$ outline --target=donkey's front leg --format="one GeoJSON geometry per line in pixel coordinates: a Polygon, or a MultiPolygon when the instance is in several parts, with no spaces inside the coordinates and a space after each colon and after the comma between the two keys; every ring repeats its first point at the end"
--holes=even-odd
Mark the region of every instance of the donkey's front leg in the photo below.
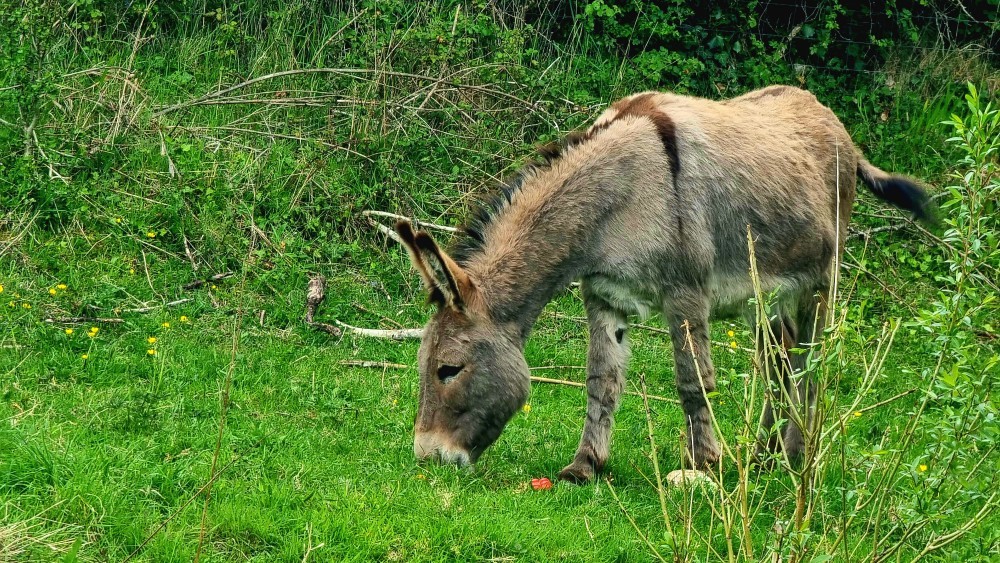
{"type": "Polygon", "coordinates": [[[690,465],[696,468],[705,468],[719,461],[720,449],[715,438],[706,394],[715,390],[714,369],[710,354],[709,323],[710,302],[708,296],[696,289],[677,293],[665,301],[665,317],[669,325],[674,355],[676,383],[687,426],[686,440],[690,465]]]}
{"type": "Polygon", "coordinates": [[[614,415],[624,383],[624,375],[628,357],[626,334],[626,317],[590,291],[585,281],[582,288],[588,317],[590,338],[589,342],[587,372],[587,414],[582,436],[573,461],[558,474],[560,479],[581,483],[588,481],[602,469],[609,456],[610,438],[614,415]]]}

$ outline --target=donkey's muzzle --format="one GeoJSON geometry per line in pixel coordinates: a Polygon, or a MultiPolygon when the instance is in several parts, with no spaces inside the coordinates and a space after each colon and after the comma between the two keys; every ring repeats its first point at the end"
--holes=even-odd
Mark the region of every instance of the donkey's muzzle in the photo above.
{"type": "Polygon", "coordinates": [[[437,434],[428,432],[417,432],[414,439],[414,455],[419,459],[432,459],[444,464],[448,464],[460,466],[467,466],[474,462],[469,452],[462,448],[454,446],[437,434]]]}

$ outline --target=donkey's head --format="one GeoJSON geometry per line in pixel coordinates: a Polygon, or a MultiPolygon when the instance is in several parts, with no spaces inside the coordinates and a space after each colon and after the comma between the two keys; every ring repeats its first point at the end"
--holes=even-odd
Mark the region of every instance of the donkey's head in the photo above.
{"type": "Polygon", "coordinates": [[[427,232],[414,232],[409,222],[401,221],[395,226],[400,238],[409,251],[412,262],[430,291],[430,299],[438,309],[425,328],[419,352],[420,392],[414,439],[414,453],[419,458],[435,457],[443,462],[464,465],[472,463],[497,439],[507,422],[524,403],[529,391],[529,371],[522,350],[523,343],[520,331],[517,327],[496,322],[491,318],[481,293],[468,273],[438,247],[427,232]]]}

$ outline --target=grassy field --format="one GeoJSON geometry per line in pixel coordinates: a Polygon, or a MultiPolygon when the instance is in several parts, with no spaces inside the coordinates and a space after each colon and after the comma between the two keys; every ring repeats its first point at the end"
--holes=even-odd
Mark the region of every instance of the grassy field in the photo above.
{"type": "MultiPolygon", "coordinates": [[[[820,367],[827,376],[831,459],[813,483],[779,470],[758,473],[726,466],[722,491],[744,490],[750,514],[734,520],[729,493],[657,487],[648,429],[652,425],[661,470],[679,468],[682,413],[672,401],[625,396],[618,416],[606,481],[534,491],[531,478],[554,475],[572,459],[584,419],[585,391],[573,386],[535,382],[528,405],[472,471],[415,462],[411,449],[417,394],[416,342],[327,334],[303,323],[307,281],[325,275],[327,297],[316,320],[379,328],[420,327],[431,311],[404,252],[357,215],[372,208],[455,226],[497,179],[529,158],[534,145],[581,125],[621,94],[669,84],[648,79],[580,30],[556,32],[480,3],[470,8],[353,4],[316,19],[304,2],[240,13],[213,6],[186,12],[139,5],[114,22],[92,2],[59,12],[44,2],[22,2],[3,17],[23,32],[2,44],[11,73],[0,84],[0,292],[0,560],[121,561],[557,560],[642,561],[655,558],[814,561],[894,560],[993,561],[1000,559],[1000,523],[995,512],[998,426],[995,254],[955,267],[954,252],[980,256],[960,219],[944,233],[927,233],[866,197],[857,205],[859,235],[851,239],[841,282],[840,319],[820,367]],[[807,521],[791,526],[802,493],[813,509],[807,521]]],[[[964,81],[980,81],[986,99],[1000,81],[989,61],[961,51],[928,52],[918,63],[887,72],[908,86],[886,93],[882,74],[817,75],[817,88],[842,79],[855,90],[816,92],[837,111],[876,164],[927,179],[947,199],[954,174],[995,166],[995,155],[965,153],[943,141],[955,133],[940,121],[963,108],[964,81]]],[[[579,290],[570,288],[544,310],[525,351],[536,376],[583,382],[587,336],[579,290]]],[[[744,422],[760,405],[745,399],[754,377],[751,326],[716,322],[713,333],[720,392],[714,400],[720,430],[735,446],[756,430],[744,422]]],[[[669,341],[656,318],[633,332],[629,390],[637,392],[640,373],[653,396],[675,397],[669,341]]],[[[730,85],[730,94],[748,90],[769,75],[730,85]]],[[[970,213],[989,218],[995,202],[970,213]]]]}

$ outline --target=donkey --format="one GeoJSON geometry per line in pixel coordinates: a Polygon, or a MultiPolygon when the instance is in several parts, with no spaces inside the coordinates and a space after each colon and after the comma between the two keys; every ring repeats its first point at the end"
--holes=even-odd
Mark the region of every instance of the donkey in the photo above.
{"type": "MultiPolygon", "coordinates": [[[[671,334],[677,388],[686,422],[686,464],[706,469],[719,461],[720,450],[711,425],[707,395],[716,388],[709,339],[709,319],[746,314],[751,287],[747,228],[752,232],[762,290],[779,294],[780,311],[769,320],[775,343],[758,341],[758,357],[765,358],[765,346],[807,347],[825,326],[827,297],[845,241],[858,176],[877,197],[925,220],[933,216],[926,193],[913,180],[883,172],[863,157],[834,113],[809,92],[789,86],[772,86],[723,101],[654,92],[639,93],[614,103],[585,131],[570,135],[562,145],[542,148],[545,162],[527,166],[465,229],[466,235],[450,256],[425,232],[417,232],[404,220],[395,226],[437,309],[424,330],[419,351],[420,392],[414,439],[414,455],[460,466],[474,463],[499,435],[529,394],[529,372],[523,350],[533,324],[553,295],[579,279],[589,326],[586,421],[574,459],[558,476],[580,484],[593,478],[608,461],[611,430],[628,360],[628,316],[661,312],[671,334]]],[[[789,421],[787,409],[812,410],[816,398],[805,377],[793,384],[788,373],[805,368],[803,356],[790,354],[774,377],[788,403],[778,403],[778,391],[764,401],[758,451],[798,456],[804,452],[802,416],[789,421]]]]}

